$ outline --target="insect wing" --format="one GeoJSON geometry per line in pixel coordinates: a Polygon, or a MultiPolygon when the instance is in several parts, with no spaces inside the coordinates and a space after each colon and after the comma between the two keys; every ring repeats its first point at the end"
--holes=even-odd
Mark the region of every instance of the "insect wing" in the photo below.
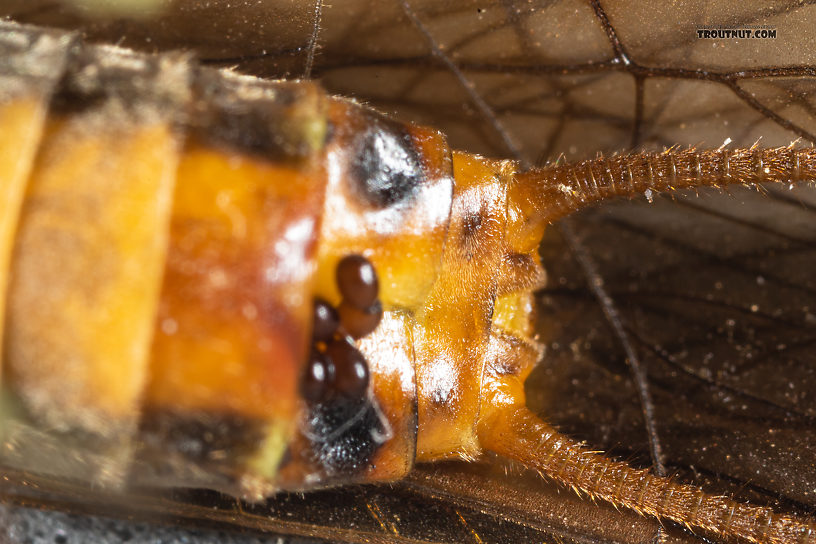
{"type": "MultiPolygon", "coordinates": [[[[730,138],[734,145],[785,145],[800,137],[805,144],[816,140],[814,53],[805,40],[814,15],[810,6],[768,8],[759,4],[701,3],[680,8],[666,4],[635,8],[628,2],[605,2],[601,13],[589,3],[558,2],[546,3],[409,2],[422,30],[397,2],[383,6],[357,0],[338,9],[324,8],[313,74],[332,92],[359,97],[382,110],[441,129],[455,148],[507,157],[515,146],[531,164],[556,159],[562,152],[569,161],[637,146],[658,149],[672,144],[718,147],[730,138]],[[699,39],[697,31],[720,26],[732,29],[766,25],[778,33],[775,39],[699,39]],[[489,112],[508,133],[510,146],[497,130],[489,112]],[[461,70],[461,78],[444,62],[447,58],[461,70]],[[475,101],[470,87],[489,109],[475,101]]],[[[768,195],[742,190],[720,195],[604,205],[572,219],[574,229],[597,264],[606,289],[617,304],[628,338],[645,365],[656,407],[656,424],[669,471],[713,490],[811,516],[816,503],[813,373],[814,307],[813,192],[770,189],[768,195]]],[[[391,486],[356,488],[277,498],[253,507],[198,495],[199,504],[221,506],[215,511],[172,499],[161,508],[182,518],[221,520],[255,530],[347,541],[408,539],[439,542],[573,539],[586,542],[641,541],[652,535],[658,524],[577,497],[513,468],[508,476],[501,462],[466,466],[453,464],[419,468],[407,481],[391,486]],[[612,529],[638,523],[642,532],[612,529]]],[[[642,412],[618,338],[611,333],[583,273],[557,229],[552,228],[542,250],[550,284],[540,296],[540,331],[549,354],[527,385],[531,405],[569,434],[646,467],[650,462],[642,412]]],[[[307,56],[312,6],[300,6],[289,18],[289,32],[273,38],[287,12],[259,21],[226,9],[228,34],[239,39],[225,42],[211,26],[167,35],[161,45],[191,45],[213,62],[268,75],[301,76],[307,56]]],[[[131,45],[152,48],[138,22],[132,24],[131,45]]],[[[117,30],[94,21],[85,28],[100,37],[117,30]]],[[[48,22],[44,11],[30,13],[33,22],[48,22]]],[[[697,538],[671,528],[677,539],[697,538]]]]}
{"type": "MultiPolygon", "coordinates": [[[[674,199],[648,195],[640,202],[613,202],[569,220],[600,274],[588,280],[558,228],[551,228],[541,251],[550,282],[540,294],[539,334],[550,349],[527,385],[530,406],[568,433],[587,440],[590,445],[648,467],[651,463],[643,413],[620,340],[612,331],[589,285],[600,279],[621,316],[627,339],[645,366],[656,408],[655,421],[669,473],[748,500],[796,512],[813,513],[816,476],[810,471],[814,441],[813,328],[813,188],[774,187],[762,190],[703,191],[674,199]]],[[[766,145],[811,144],[816,140],[814,52],[801,28],[814,18],[813,10],[708,1],[682,7],[656,5],[644,10],[625,2],[525,4],[431,3],[411,2],[408,10],[394,7],[395,19],[383,26],[380,11],[356,18],[359,41],[345,40],[337,57],[326,50],[316,71],[334,92],[361,95],[380,107],[443,128],[453,146],[499,156],[518,155],[529,164],[580,159],[632,149],[660,150],[672,145],[705,147],[766,145]],[[697,31],[734,30],[726,39],[697,31]],[[377,85],[362,76],[370,72],[388,83],[377,85]],[[395,43],[411,43],[398,55],[395,43]]]]}

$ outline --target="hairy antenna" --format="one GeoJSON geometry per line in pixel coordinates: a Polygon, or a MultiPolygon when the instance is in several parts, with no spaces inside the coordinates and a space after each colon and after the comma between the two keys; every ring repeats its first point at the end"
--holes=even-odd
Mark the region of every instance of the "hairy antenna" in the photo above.
{"type": "Polygon", "coordinates": [[[524,406],[514,403],[504,403],[498,398],[499,406],[483,414],[478,427],[479,440],[483,447],[500,455],[516,460],[573,489],[644,514],[673,520],[690,528],[700,528],[721,536],[739,535],[749,541],[758,544],[812,544],[816,542],[816,525],[788,515],[774,513],[770,508],[753,506],[735,501],[730,498],[708,494],[699,487],[676,482],[668,478],[657,476],[645,469],[636,469],[622,462],[611,460],[596,452],[591,451],[546,424],[524,406]]]}
{"type": "MultiPolygon", "coordinates": [[[[776,513],[770,508],[753,506],[708,493],[696,486],[678,483],[645,470],[606,458],[553,429],[525,407],[522,385],[503,379],[487,364],[483,405],[477,431],[480,443],[485,449],[518,461],[576,490],[644,514],[673,520],[690,528],[700,528],[720,536],[738,535],[757,544],[816,544],[816,524],[792,516],[776,513]]],[[[791,147],[705,150],[671,148],[661,153],[642,153],[601,158],[569,164],[558,164],[518,173],[509,189],[509,200],[514,208],[510,213],[525,218],[523,229],[534,231],[577,210],[609,198],[698,187],[722,187],[729,184],[747,185],[764,182],[798,182],[816,180],[816,148],[797,149],[791,147]]]]}
{"type": "Polygon", "coordinates": [[[792,146],[764,149],[755,146],[751,148],[708,150],[670,148],[661,153],[642,153],[621,155],[578,162],[552,165],[519,173],[510,189],[512,198],[530,226],[548,223],[602,200],[620,196],[634,197],[649,192],[660,192],[699,187],[721,187],[731,184],[747,185],[765,182],[795,182],[816,180],[816,148],[797,149],[792,146]]]}

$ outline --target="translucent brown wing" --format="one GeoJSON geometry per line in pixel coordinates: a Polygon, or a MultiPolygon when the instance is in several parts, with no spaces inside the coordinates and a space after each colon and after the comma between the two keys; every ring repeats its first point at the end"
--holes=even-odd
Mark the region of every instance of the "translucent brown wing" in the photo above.
{"type": "MultiPolygon", "coordinates": [[[[542,163],[564,154],[570,160],[618,151],[677,145],[720,146],[728,137],[736,145],[785,145],[797,138],[808,144],[816,141],[816,51],[807,40],[816,17],[812,5],[714,2],[638,4],[622,1],[600,3],[508,0],[492,3],[460,0],[408,2],[415,21],[398,1],[349,0],[323,7],[312,74],[334,93],[356,97],[390,113],[440,128],[455,147],[496,156],[511,156],[515,149],[528,163],[542,163]],[[776,39],[714,40],[698,38],[697,29],[720,26],[734,28],[765,25],[777,31],[776,39]]],[[[812,348],[816,340],[816,198],[812,190],[797,188],[671,199],[608,204],[570,219],[574,232],[592,257],[621,317],[627,337],[647,371],[657,433],[669,472],[717,492],[732,493],[744,499],[810,515],[816,511],[816,357],[812,348]]],[[[245,506],[207,492],[181,493],[160,501],[131,499],[119,507],[74,488],[57,488],[44,497],[19,484],[6,489],[7,494],[88,514],[104,510],[233,530],[350,542],[506,542],[510,541],[643,542],[653,537],[660,524],[583,499],[492,458],[476,465],[454,464],[422,467],[400,484],[277,497],[263,505],[245,506]]],[[[565,431],[637,464],[649,466],[649,435],[619,337],[611,332],[585,275],[557,227],[552,229],[541,251],[551,280],[540,296],[540,333],[548,354],[529,382],[530,405],[565,431]]],[[[3,8],[22,19],[42,24],[81,25],[89,37],[146,49],[187,48],[209,63],[269,76],[296,77],[305,73],[314,18],[313,2],[181,3],[150,21],[81,21],[76,9],[49,2],[36,6],[6,1],[3,8]]],[[[10,510],[9,527],[19,529],[28,515],[28,510],[10,510]]],[[[699,537],[669,526],[670,538],[694,543],[699,537]]],[[[75,532],[85,518],[58,522],[75,532]]]]}

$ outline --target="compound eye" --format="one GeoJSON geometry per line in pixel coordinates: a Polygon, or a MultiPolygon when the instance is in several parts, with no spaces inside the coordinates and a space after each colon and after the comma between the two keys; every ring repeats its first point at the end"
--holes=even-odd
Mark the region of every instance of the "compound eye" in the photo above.
{"type": "Polygon", "coordinates": [[[362,398],[367,391],[370,379],[368,365],[363,355],[347,340],[342,339],[331,342],[327,348],[326,355],[333,363],[335,374],[333,385],[333,393],[338,396],[342,396],[352,399],[362,398]]]}

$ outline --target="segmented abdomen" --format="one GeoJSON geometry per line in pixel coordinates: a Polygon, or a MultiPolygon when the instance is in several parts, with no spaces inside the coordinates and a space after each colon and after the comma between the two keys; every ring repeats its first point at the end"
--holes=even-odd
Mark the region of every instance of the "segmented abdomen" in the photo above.
{"type": "Polygon", "coordinates": [[[147,56],[112,47],[85,45],[69,35],[3,23],[0,36],[1,122],[0,265],[8,299],[0,304],[5,320],[3,379],[6,462],[22,468],[118,485],[130,476],[162,485],[205,486],[259,498],[281,486],[291,488],[397,478],[419,460],[478,453],[474,430],[480,404],[483,366],[489,357],[505,360],[502,375],[524,375],[535,362],[536,349],[522,340],[530,335],[531,290],[542,277],[536,251],[539,236],[516,236],[519,217],[508,215],[507,184],[513,173],[513,163],[451,153],[442,136],[431,129],[398,123],[350,101],[328,96],[312,83],[267,81],[199,67],[179,55],[147,56]],[[371,366],[372,387],[361,405],[309,407],[299,395],[299,382],[310,344],[313,297],[340,302],[333,275],[337,261],[349,254],[365,254],[377,270],[385,315],[380,327],[359,343],[371,366]]]}
{"type": "Polygon", "coordinates": [[[177,56],[150,57],[108,47],[87,46],[66,35],[4,24],[3,134],[10,142],[3,146],[2,270],[9,270],[3,367],[7,413],[16,413],[7,438],[17,462],[47,469],[52,458],[34,453],[48,441],[86,452],[74,463],[70,454],[60,456],[69,466],[50,469],[96,480],[120,481],[138,447],[140,458],[155,456],[179,482],[224,487],[234,480],[236,467],[255,466],[259,475],[273,476],[297,422],[297,386],[310,332],[310,305],[324,186],[322,153],[326,140],[328,98],[309,83],[266,82],[193,66],[188,60],[177,56]]]}

